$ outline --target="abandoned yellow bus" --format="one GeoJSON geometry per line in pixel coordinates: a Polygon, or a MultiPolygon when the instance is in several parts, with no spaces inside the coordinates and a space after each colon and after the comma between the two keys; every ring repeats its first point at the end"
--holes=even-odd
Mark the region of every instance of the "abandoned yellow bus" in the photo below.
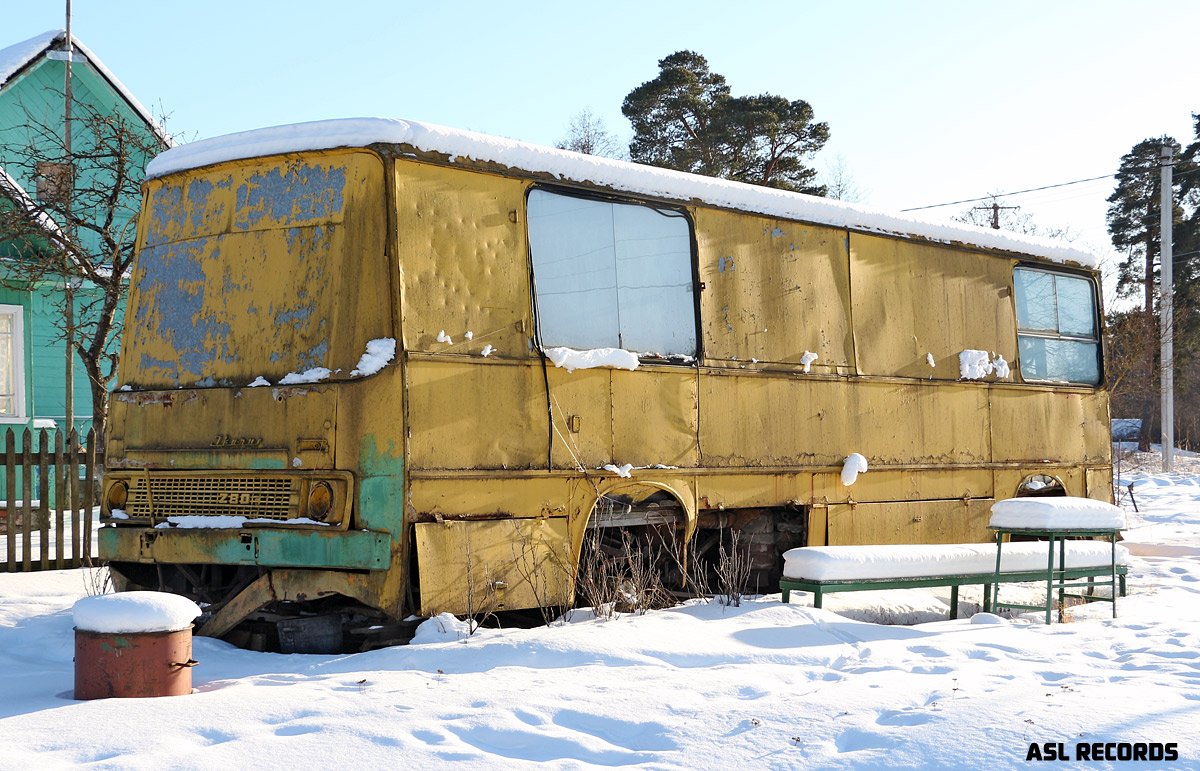
{"type": "Polygon", "coordinates": [[[160,155],[148,168],[117,388],[112,400],[99,546],[119,586],[185,593],[206,608],[201,634],[232,635],[252,620],[339,616],[383,624],[403,617],[568,605],[587,535],[601,533],[607,550],[669,530],[681,570],[738,532],[760,591],[779,577],[781,551],[803,545],[983,541],[991,502],[1023,494],[1066,494],[1112,501],[1111,452],[1097,276],[1091,256],[1064,245],[996,231],[928,223],[798,194],[647,167],[408,121],[354,118],[259,130],[184,145],[160,155]]]}

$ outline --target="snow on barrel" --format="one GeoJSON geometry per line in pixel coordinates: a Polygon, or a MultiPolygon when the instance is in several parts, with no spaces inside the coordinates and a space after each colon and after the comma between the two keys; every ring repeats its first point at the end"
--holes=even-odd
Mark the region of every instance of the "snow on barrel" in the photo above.
{"type": "Polygon", "coordinates": [[[76,651],[75,656],[75,699],[184,695],[191,692],[191,668],[197,663],[192,657],[192,623],[202,612],[197,604],[179,595],[156,592],[129,592],[87,597],[76,602],[74,609],[76,651]]]}
{"type": "Polygon", "coordinates": [[[187,628],[203,612],[196,603],[182,596],[160,592],[136,591],[86,597],[76,602],[73,609],[75,629],[85,631],[107,633],[135,633],[176,631],[187,628]]]}

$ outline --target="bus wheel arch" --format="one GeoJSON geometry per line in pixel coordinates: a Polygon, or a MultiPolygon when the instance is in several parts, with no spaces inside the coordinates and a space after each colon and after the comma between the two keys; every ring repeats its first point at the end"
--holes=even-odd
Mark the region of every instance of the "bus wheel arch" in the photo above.
{"type": "Polygon", "coordinates": [[[688,486],[657,481],[630,479],[606,480],[595,485],[594,491],[581,503],[578,524],[573,530],[571,547],[575,565],[576,603],[599,605],[614,583],[627,587],[616,593],[629,599],[629,586],[633,585],[636,592],[651,595],[644,603],[640,599],[629,604],[642,608],[668,604],[673,591],[684,589],[687,581],[687,545],[698,524],[695,498],[688,486]]]}
{"type": "Polygon", "coordinates": [[[1013,497],[1059,497],[1068,495],[1067,485],[1059,475],[1046,472],[1037,472],[1024,476],[1017,486],[1013,497]]]}

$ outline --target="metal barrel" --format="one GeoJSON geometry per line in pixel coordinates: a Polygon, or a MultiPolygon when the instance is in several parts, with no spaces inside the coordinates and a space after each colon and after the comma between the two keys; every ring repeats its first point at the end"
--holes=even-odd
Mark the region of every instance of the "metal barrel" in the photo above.
{"type": "Polygon", "coordinates": [[[197,663],[192,657],[192,625],[183,629],[163,632],[103,633],[75,629],[75,670],[74,699],[81,700],[116,697],[121,698],[170,696],[189,694],[192,689],[192,668],[197,663]]]}

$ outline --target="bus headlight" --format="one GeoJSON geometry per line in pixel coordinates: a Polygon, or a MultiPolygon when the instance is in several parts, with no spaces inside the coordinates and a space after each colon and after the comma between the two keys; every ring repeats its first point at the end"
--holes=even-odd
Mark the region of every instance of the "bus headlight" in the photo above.
{"type": "Polygon", "coordinates": [[[114,483],[108,487],[106,498],[107,510],[110,512],[114,510],[124,510],[128,497],[128,483],[122,480],[114,483]]]}
{"type": "Polygon", "coordinates": [[[333,507],[333,492],[329,483],[322,481],[312,483],[309,490],[306,513],[309,518],[318,521],[324,521],[329,514],[333,507]]]}

